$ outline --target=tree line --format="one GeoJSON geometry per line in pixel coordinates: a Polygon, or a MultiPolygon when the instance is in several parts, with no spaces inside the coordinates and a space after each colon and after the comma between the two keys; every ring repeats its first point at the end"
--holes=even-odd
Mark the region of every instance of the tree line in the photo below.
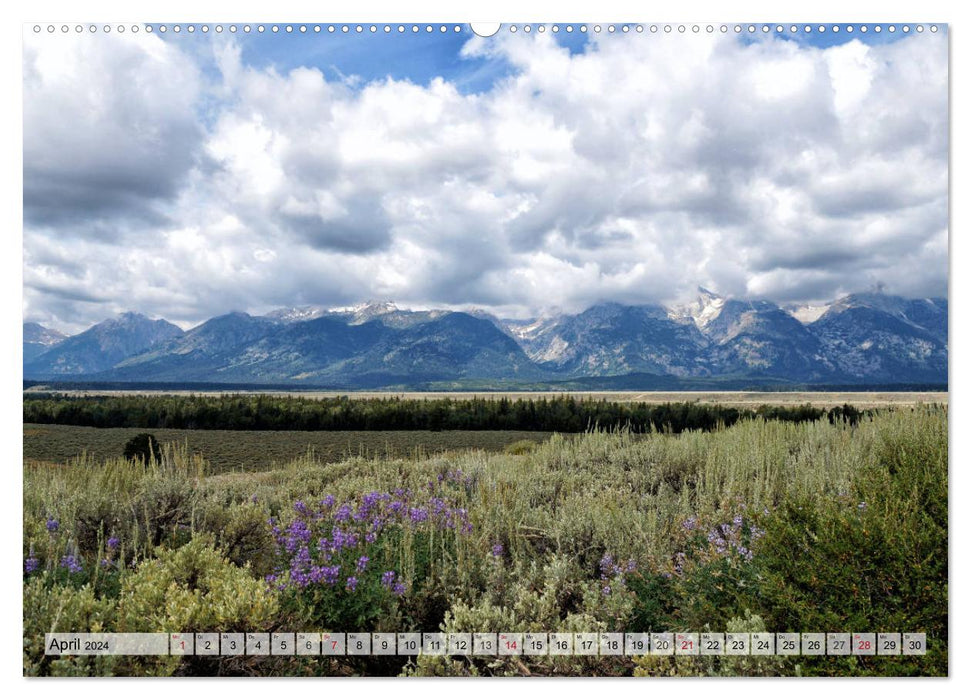
{"type": "Polygon", "coordinates": [[[116,396],[86,397],[50,395],[23,399],[24,423],[61,424],[107,428],[334,431],[347,430],[511,430],[577,433],[592,429],[628,428],[633,432],[702,430],[708,431],[752,417],[797,422],[822,420],[855,423],[865,414],[850,406],[842,406],[829,411],[809,405],[791,406],[761,406],[754,409],[688,402],[658,404],[617,402],[572,396],[532,398],[409,399],[398,397],[357,399],[345,396],[314,398],[261,395],[116,396]]]}

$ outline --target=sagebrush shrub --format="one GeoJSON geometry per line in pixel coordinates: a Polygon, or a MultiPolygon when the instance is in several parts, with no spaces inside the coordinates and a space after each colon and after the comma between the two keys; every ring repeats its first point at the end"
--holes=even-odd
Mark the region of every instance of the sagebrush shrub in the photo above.
{"type": "Polygon", "coordinates": [[[159,548],[154,559],[144,561],[131,573],[124,578],[117,606],[117,631],[138,632],[180,631],[185,632],[210,632],[247,631],[269,629],[278,608],[277,595],[264,582],[254,578],[248,567],[238,567],[230,562],[215,547],[213,537],[198,535],[178,549],[159,548]]]}

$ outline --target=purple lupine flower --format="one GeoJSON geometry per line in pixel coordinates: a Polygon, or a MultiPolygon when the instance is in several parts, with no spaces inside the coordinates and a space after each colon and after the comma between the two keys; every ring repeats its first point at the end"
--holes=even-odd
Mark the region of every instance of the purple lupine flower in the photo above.
{"type": "Polygon", "coordinates": [[[418,523],[426,521],[428,518],[428,510],[424,508],[415,507],[410,509],[409,514],[412,523],[418,523]]]}
{"type": "Polygon", "coordinates": [[[71,573],[80,573],[83,569],[81,562],[75,555],[64,555],[60,562],[60,566],[67,569],[71,573]]]}
{"type": "Polygon", "coordinates": [[[303,501],[298,500],[294,504],[294,509],[297,513],[303,517],[309,517],[310,513],[309,509],[303,501]]]}
{"type": "Polygon", "coordinates": [[[112,566],[112,562],[111,560],[106,558],[102,558],[100,561],[100,566],[103,568],[108,568],[112,566]]]}
{"type": "Polygon", "coordinates": [[[743,518],[742,515],[736,515],[733,519],[733,525],[738,528],[742,526],[743,522],[743,518]]]}
{"type": "Polygon", "coordinates": [[[504,548],[501,543],[497,543],[492,546],[492,556],[497,558],[502,556],[504,552],[504,548]]]}
{"type": "Polygon", "coordinates": [[[602,589],[602,591],[603,595],[608,596],[611,594],[611,589],[610,585],[604,585],[602,589]]]}
{"type": "Polygon", "coordinates": [[[377,538],[377,533],[370,531],[365,534],[365,541],[369,544],[374,542],[377,538]]]}
{"type": "Polygon", "coordinates": [[[352,514],[352,508],[350,504],[344,503],[336,510],[333,517],[336,521],[340,522],[344,522],[350,519],[352,514]]]}
{"type": "Polygon", "coordinates": [[[624,569],[624,573],[633,573],[636,569],[636,563],[634,559],[629,559],[624,569]]]}
{"type": "Polygon", "coordinates": [[[397,596],[402,596],[407,591],[405,586],[402,582],[398,582],[393,585],[391,589],[393,594],[397,596]]]}
{"type": "Polygon", "coordinates": [[[311,559],[308,547],[305,546],[300,548],[290,562],[290,579],[293,584],[299,588],[303,588],[313,581],[314,572],[311,571],[311,559]]]}
{"type": "Polygon", "coordinates": [[[250,502],[253,504],[257,504],[258,502],[258,498],[256,494],[252,494],[250,498],[250,502]]]}
{"type": "Polygon", "coordinates": [[[347,578],[346,582],[345,587],[348,591],[354,592],[358,584],[358,580],[356,576],[352,576],[347,578]]]}
{"type": "Polygon", "coordinates": [[[116,537],[110,537],[107,542],[107,548],[110,550],[114,550],[118,548],[120,544],[120,539],[116,537]]]}
{"type": "Polygon", "coordinates": [[[59,527],[59,522],[52,516],[48,516],[46,523],[46,528],[48,532],[53,534],[58,531],[59,527]]]}
{"type": "Polygon", "coordinates": [[[382,574],[381,580],[381,584],[385,587],[390,589],[393,585],[396,578],[396,572],[392,571],[387,571],[382,574]]]}
{"type": "Polygon", "coordinates": [[[310,565],[311,559],[308,546],[304,546],[299,548],[295,556],[292,560],[292,565],[295,565],[305,567],[310,565]]]}
{"type": "Polygon", "coordinates": [[[278,574],[272,573],[274,574],[268,574],[265,576],[265,580],[267,583],[271,583],[275,582],[278,578],[278,574]]]}
{"type": "Polygon", "coordinates": [[[308,543],[312,535],[310,527],[302,520],[298,519],[293,521],[287,529],[284,544],[286,551],[291,553],[299,546],[308,543]]]}
{"type": "Polygon", "coordinates": [[[362,506],[368,508],[372,508],[382,501],[389,498],[388,494],[376,491],[373,491],[366,494],[362,497],[362,506]]]}
{"type": "Polygon", "coordinates": [[[754,526],[750,527],[750,538],[752,542],[760,538],[765,534],[765,530],[759,528],[754,526]]]}
{"type": "Polygon", "coordinates": [[[340,566],[331,566],[329,567],[323,567],[322,570],[324,583],[330,586],[336,585],[340,572],[340,566]]]}
{"type": "Polygon", "coordinates": [[[27,559],[25,559],[24,566],[24,573],[27,574],[33,573],[39,566],[39,560],[35,557],[32,548],[27,559]]]}
{"type": "Polygon", "coordinates": [[[369,556],[363,555],[357,560],[356,567],[357,572],[364,572],[370,560],[369,556]]]}
{"type": "Polygon", "coordinates": [[[328,494],[320,501],[320,504],[323,508],[328,509],[332,508],[335,502],[335,496],[328,494]]]}
{"type": "Polygon", "coordinates": [[[697,519],[695,516],[691,516],[682,522],[681,527],[686,531],[692,531],[696,529],[697,523],[697,519]]]}

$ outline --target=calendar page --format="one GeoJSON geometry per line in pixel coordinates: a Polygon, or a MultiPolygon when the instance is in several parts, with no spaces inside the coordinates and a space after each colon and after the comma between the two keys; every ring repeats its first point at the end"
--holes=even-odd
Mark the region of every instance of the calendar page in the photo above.
{"type": "Polygon", "coordinates": [[[949,30],[943,23],[702,22],[390,23],[210,22],[124,23],[44,21],[23,28],[23,676],[550,677],[948,676],[949,30]]]}

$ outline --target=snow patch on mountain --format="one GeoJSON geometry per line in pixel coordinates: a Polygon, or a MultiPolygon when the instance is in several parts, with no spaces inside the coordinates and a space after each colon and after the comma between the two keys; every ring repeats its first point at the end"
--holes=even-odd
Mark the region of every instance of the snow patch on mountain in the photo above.
{"type": "Polygon", "coordinates": [[[302,306],[300,307],[294,307],[277,309],[266,314],[265,317],[288,323],[312,320],[318,318],[327,312],[326,308],[318,306],[302,306]]]}
{"type": "Polygon", "coordinates": [[[723,296],[702,287],[698,287],[698,296],[693,302],[672,307],[669,312],[669,317],[673,320],[679,320],[690,319],[696,326],[701,331],[720,315],[726,300],[723,296]]]}
{"type": "Polygon", "coordinates": [[[787,312],[803,324],[813,323],[831,308],[832,304],[815,305],[809,304],[804,304],[800,305],[791,305],[784,307],[787,312]]]}
{"type": "Polygon", "coordinates": [[[557,335],[551,339],[545,349],[531,358],[535,361],[546,362],[556,362],[565,357],[570,346],[569,342],[557,335]]]}

